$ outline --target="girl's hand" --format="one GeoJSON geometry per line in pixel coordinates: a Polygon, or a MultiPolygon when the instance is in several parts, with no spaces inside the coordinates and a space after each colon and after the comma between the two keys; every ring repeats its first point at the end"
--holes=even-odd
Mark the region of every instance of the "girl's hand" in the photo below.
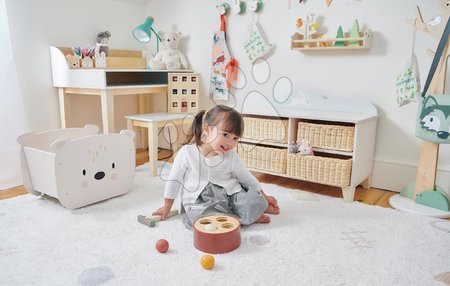
{"type": "Polygon", "coordinates": [[[152,215],[159,215],[161,216],[161,220],[165,220],[167,217],[169,213],[171,208],[168,206],[164,206],[158,209],[154,212],[153,211],[152,215]]]}

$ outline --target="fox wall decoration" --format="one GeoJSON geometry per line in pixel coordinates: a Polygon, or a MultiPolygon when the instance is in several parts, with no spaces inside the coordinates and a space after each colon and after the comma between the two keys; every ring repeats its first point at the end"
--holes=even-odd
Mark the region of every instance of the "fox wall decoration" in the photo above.
{"type": "Polygon", "coordinates": [[[424,98],[419,108],[419,111],[417,115],[416,136],[424,140],[439,144],[450,144],[450,96],[444,95],[432,96],[430,95],[424,98]]]}

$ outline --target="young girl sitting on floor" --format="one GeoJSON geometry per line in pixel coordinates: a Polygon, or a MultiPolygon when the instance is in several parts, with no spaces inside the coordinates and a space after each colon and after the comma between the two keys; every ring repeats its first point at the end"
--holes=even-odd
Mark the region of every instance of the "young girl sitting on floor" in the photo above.
{"type": "Polygon", "coordinates": [[[242,135],[244,127],[242,116],[236,110],[223,105],[219,105],[206,112],[202,111],[197,114],[188,135],[188,142],[193,144],[184,145],[178,152],[174,161],[164,192],[164,206],[155,211],[152,215],[161,215],[163,221],[166,218],[180,190],[182,191],[181,198],[183,206],[186,212],[183,218],[186,226],[191,228],[195,221],[202,217],[219,213],[237,215],[242,225],[248,225],[255,222],[262,223],[270,223],[270,217],[263,213],[279,214],[280,210],[276,199],[272,196],[267,196],[262,190],[259,182],[244,165],[236,151],[238,140],[242,135]]]}

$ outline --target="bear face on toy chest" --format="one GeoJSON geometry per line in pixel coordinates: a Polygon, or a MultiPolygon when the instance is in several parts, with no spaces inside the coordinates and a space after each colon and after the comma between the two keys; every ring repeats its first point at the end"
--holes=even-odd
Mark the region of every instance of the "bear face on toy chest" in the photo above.
{"type": "Polygon", "coordinates": [[[62,205],[70,209],[74,209],[126,193],[134,187],[135,165],[134,132],[125,130],[121,134],[95,135],[73,140],[61,139],[53,143],[51,148],[55,153],[55,170],[58,198],[62,205]]]}

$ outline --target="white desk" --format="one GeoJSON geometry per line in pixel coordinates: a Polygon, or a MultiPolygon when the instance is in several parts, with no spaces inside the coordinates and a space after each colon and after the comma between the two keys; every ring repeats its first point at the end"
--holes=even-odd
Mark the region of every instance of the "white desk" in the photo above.
{"type": "MultiPolygon", "coordinates": [[[[145,113],[144,96],[148,94],[164,94],[164,100],[167,101],[168,73],[181,71],[134,69],[71,69],[62,50],[56,47],[50,47],[51,59],[53,82],[53,86],[58,88],[60,108],[61,127],[66,129],[66,122],[68,115],[68,95],[91,95],[100,96],[101,102],[101,109],[103,129],[104,133],[114,132],[114,96],[121,95],[139,95],[139,113],[145,113]]],[[[181,72],[193,72],[184,70],[181,72]]]]}
{"type": "Polygon", "coordinates": [[[60,108],[61,124],[61,128],[66,128],[66,122],[68,106],[67,96],[72,95],[93,95],[100,96],[103,131],[106,134],[114,132],[115,128],[114,100],[114,96],[121,95],[139,95],[139,113],[145,112],[145,103],[144,96],[147,94],[164,94],[163,100],[166,100],[167,90],[167,84],[157,84],[155,85],[129,86],[123,86],[107,87],[102,89],[80,88],[60,87],[58,88],[60,108]]]}

